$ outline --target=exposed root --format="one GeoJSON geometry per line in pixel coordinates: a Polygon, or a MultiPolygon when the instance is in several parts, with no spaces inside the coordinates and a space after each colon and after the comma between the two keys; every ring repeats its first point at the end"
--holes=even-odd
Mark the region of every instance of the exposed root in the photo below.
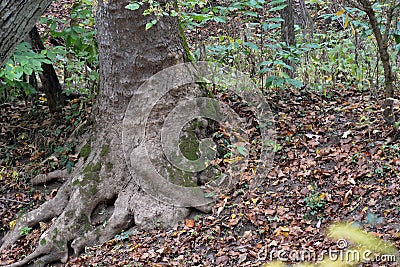
{"type": "Polygon", "coordinates": [[[114,204],[114,209],[113,213],[107,222],[105,226],[101,225],[88,232],[81,237],[76,238],[71,245],[75,253],[79,252],[88,244],[100,244],[108,240],[113,237],[121,231],[121,229],[127,229],[134,224],[132,211],[126,208],[126,198],[121,193],[116,200],[114,204]]]}
{"type": "Polygon", "coordinates": [[[65,170],[57,170],[47,174],[40,174],[31,179],[31,183],[34,185],[42,184],[47,183],[51,181],[56,179],[60,181],[64,180],[67,174],[67,171],[65,170]]]}
{"type": "Polygon", "coordinates": [[[53,262],[62,259],[67,259],[68,255],[68,250],[66,246],[64,251],[56,251],[54,250],[49,254],[46,253],[52,250],[50,246],[42,246],[38,248],[33,252],[22,260],[18,262],[16,262],[12,264],[3,266],[4,267],[12,267],[27,266],[31,261],[35,260],[34,266],[43,266],[47,263],[53,262]]]}
{"type": "MultiPolygon", "coordinates": [[[[47,183],[53,180],[57,180],[62,182],[66,182],[65,181],[69,174],[67,170],[65,169],[61,170],[56,170],[47,174],[40,174],[31,179],[31,183],[34,185],[37,185],[47,183]]],[[[81,157],[76,165],[76,167],[79,167],[83,165],[83,160],[81,157]]]]}
{"type": "Polygon", "coordinates": [[[20,234],[21,230],[25,227],[32,227],[36,226],[39,222],[51,220],[53,218],[61,214],[64,209],[68,203],[69,197],[69,189],[68,184],[61,187],[56,196],[52,199],[48,201],[43,204],[37,209],[30,212],[25,215],[20,219],[12,230],[6,234],[4,238],[0,240],[0,252],[15,242],[20,238],[20,234]]]}

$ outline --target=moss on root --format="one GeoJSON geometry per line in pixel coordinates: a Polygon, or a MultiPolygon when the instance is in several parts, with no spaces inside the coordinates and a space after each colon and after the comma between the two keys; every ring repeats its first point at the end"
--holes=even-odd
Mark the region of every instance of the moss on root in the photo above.
{"type": "Polygon", "coordinates": [[[187,135],[187,136],[181,138],[180,147],[180,149],[182,153],[186,158],[190,160],[194,160],[198,159],[199,145],[199,143],[194,132],[189,132],[187,135]]]}
{"type": "Polygon", "coordinates": [[[79,153],[81,157],[82,157],[86,160],[90,154],[91,152],[91,147],[89,143],[86,144],[81,148],[80,153],[79,153]]]}
{"type": "Polygon", "coordinates": [[[109,172],[113,169],[113,163],[111,162],[107,162],[105,168],[106,166],[106,171],[109,172]]]}
{"type": "Polygon", "coordinates": [[[86,186],[90,186],[87,190],[88,194],[87,199],[88,199],[98,191],[97,185],[100,183],[100,172],[102,165],[101,161],[96,163],[97,164],[90,163],[84,168],[83,173],[85,175],[76,178],[72,183],[73,186],[78,186],[78,185],[82,187],[86,186]]]}
{"type": "Polygon", "coordinates": [[[104,145],[102,148],[101,153],[100,151],[100,156],[103,157],[107,155],[110,151],[110,147],[108,145],[104,145]]]}
{"type": "Polygon", "coordinates": [[[168,166],[166,169],[168,173],[169,181],[174,184],[181,186],[188,187],[195,187],[197,186],[197,182],[193,180],[192,175],[193,177],[193,174],[188,172],[183,171],[175,168],[171,166],[168,166]]]}

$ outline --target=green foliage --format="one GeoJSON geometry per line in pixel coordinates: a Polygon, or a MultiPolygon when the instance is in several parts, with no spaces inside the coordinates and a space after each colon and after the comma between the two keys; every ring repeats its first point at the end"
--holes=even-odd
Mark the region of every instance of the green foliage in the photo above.
{"type": "Polygon", "coordinates": [[[60,43],[58,45],[48,47],[40,53],[33,52],[30,44],[25,42],[18,44],[12,56],[0,71],[0,98],[4,101],[12,101],[15,97],[27,96],[37,92],[35,88],[26,81],[26,77],[33,74],[39,74],[43,71],[41,66],[43,63],[48,64],[54,64],[60,74],[64,70],[64,75],[63,79],[66,86],[65,94],[75,91],[83,93],[94,93],[97,88],[98,74],[98,55],[96,39],[96,30],[93,28],[95,21],[92,15],[91,3],[87,1],[78,1],[74,4],[71,14],[71,20],[70,27],[65,27],[60,31],[60,25],[69,24],[65,21],[52,17],[45,17],[41,18],[41,22],[47,24],[49,28],[45,33],[44,39],[50,37],[60,43]]]}
{"type": "Polygon", "coordinates": [[[27,235],[31,232],[32,228],[28,227],[24,227],[20,230],[20,234],[21,236],[25,236],[27,235]]]}
{"type": "Polygon", "coordinates": [[[7,92],[9,98],[19,97],[22,94],[27,96],[36,92],[35,88],[24,80],[25,76],[42,72],[42,67],[40,66],[44,63],[51,64],[51,62],[46,55],[46,53],[37,53],[33,52],[30,44],[26,42],[21,42],[23,43],[18,44],[11,58],[7,62],[4,68],[0,69],[0,95],[5,95],[7,92]]]}
{"type": "Polygon", "coordinates": [[[115,237],[114,238],[119,241],[130,239],[129,238],[130,233],[128,232],[123,232],[125,231],[121,232],[120,234],[115,235],[115,237]]]}
{"type": "Polygon", "coordinates": [[[70,172],[74,166],[74,162],[70,159],[69,154],[73,153],[74,145],[73,143],[67,143],[63,146],[59,146],[55,148],[54,153],[56,153],[60,155],[61,159],[61,165],[65,167],[66,168],[68,172],[70,172]]]}
{"type": "Polygon", "coordinates": [[[92,14],[92,5],[87,1],[77,1],[74,5],[71,12],[69,27],[59,29],[60,24],[68,24],[68,22],[52,17],[42,17],[41,22],[47,24],[49,29],[46,33],[45,38],[49,37],[57,41],[59,45],[49,47],[44,53],[50,58],[57,68],[64,71],[64,82],[67,88],[64,93],[68,94],[74,91],[90,94],[95,92],[97,88],[98,74],[98,52],[96,38],[97,31],[94,28],[95,20],[92,14]]]}
{"type": "Polygon", "coordinates": [[[82,147],[80,151],[80,156],[84,158],[86,160],[87,158],[90,154],[91,153],[91,149],[90,144],[87,143],[87,144],[82,147]]]}
{"type": "MultiPolygon", "coordinates": [[[[285,88],[289,86],[299,88],[307,84],[313,89],[319,91],[324,97],[329,97],[329,89],[339,86],[344,89],[353,88],[360,90],[371,87],[374,80],[381,80],[383,72],[379,66],[376,72],[370,69],[376,65],[379,59],[377,55],[371,27],[367,21],[365,12],[349,7],[335,13],[329,9],[326,1],[308,1],[309,8],[318,10],[318,19],[334,21],[334,26],[311,35],[296,25],[296,37],[298,44],[294,47],[289,47],[284,43],[280,42],[280,32],[282,20],[278,12],[286,7],[286,1],[282,0],[269,1],[259,0],[245,0],[210,3],[206,1],[183,0],[178,2],[179,16],[184,27],[194,30],[204,27],[211,22],[230,25],[235,17],[240,16],[241,20],[246,22],[247,28],[242,30],[242,34],[238,35],[225,30],[218,36],[209,38],[205,44],[201,44],[193,53],[193,58],[199,60],[215,60],[224,64],[228,64],[250,74],[265,89],[285,88]],[[298,67],[296,71],[297,79],[290,78],[287,73],[293,70],[292,63],[298,67]],[[340,30],[333,28],[337,25],[341,26],[340,30]]],[[[156,18],[149,21],[146,26],[146,30],[155,25],[159,16],[176,16],[176,10],[170,6],[162,6],[153,0],[136,1],[127,5],[127,9],[136,10],[146,3],[148,8],[144,11],[143,15],[152,15],[156,18]]],[[[385,10],[384,5],[375,4],[374,9],[383,28],[385,21],[383,17],[385,10]]],[[[395,42],[395,48],[398,54],[400,47],[400,22],[396,29],[391,35],[395,42]]]]}
{"type": "Polygon", "coordinates": [[[305,218],[308,219],[313,216],[317,215],[320,212],[324,210],[326,203],[324,200],[324,194],[317,191],[313,191],[309,196],[305,198],[305,200],[306,206],[311,210],[305,214],[305,218]]]}

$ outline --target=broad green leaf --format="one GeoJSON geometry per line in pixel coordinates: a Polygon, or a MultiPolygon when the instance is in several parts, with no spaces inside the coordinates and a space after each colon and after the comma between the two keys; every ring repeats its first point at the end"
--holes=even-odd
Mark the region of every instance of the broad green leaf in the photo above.
{"type": "Polygon", "coordinates": [[[131,3],[124,7],[127,9],[132,10],[136,10],[140,8],[140,4],[136,2],[132,2],[134,3],[131,3]]]}
{"type": "Polygon", "coordinates": [[[224,23],[226,22],[226,19],[223,17],[217,16],[219,17],[214,17],[213,20],[217,22],[224,23]]]}
{"type": "Polygon", "coordinates": [[[244,156],[247,156],[248,154],[248,152],[246,148],[242,146],[238,146],[237,149],[240,154],[244,156]]]}
{"type": "Polygon", "coordinates": [[[286,5],[282,5],[274,7],[268,10],[268,12],[270,12],[279,11],[283,9],[288,5],[284,4],[286,5]]]}
{"type": "Polygon", "coordinates": [[[268,4],[273,6],[274,5],[284,3],[287,1],[285,0],[275,0],[273,1],[272,1],[269,3],[268,4]]]}
{"type": "Polygon", "coordinates": [[[292,85],[297,88],[301,88],[303,86],[302,82],[296,79],[289,79],[291,78],[287,79],[287,84],[288,82],[291,86],[292,85]]]}
{"type": "Polygon", "coordinates": [[[154,26],[157,22],[157,20],[155,19],[150,22],[146,24],[145,29],[147,30],[154,26]]]}
{"type": "Polygon", "coordinates": [[[244,42],[243,44],[247,47],[248,47],[253,50],[256,51],[260,50],[259,49],[257,45],[251,42],[244,42]]]}

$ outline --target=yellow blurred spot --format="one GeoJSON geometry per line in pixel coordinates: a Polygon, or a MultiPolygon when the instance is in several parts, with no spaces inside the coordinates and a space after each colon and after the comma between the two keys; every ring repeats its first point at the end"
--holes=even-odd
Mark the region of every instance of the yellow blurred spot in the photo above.
{"type": "Polygon", "coordinates": [[[344,14],[345,13],[345,9],[343,9],[339,10],[336,14],[336,16],[340,16],[344,14]]]}
{"type": "Polygon", "coordinates": [[[17,221],[15,220],[9,222],[9,226],[11,230],[15,227],[17,221]]]}

